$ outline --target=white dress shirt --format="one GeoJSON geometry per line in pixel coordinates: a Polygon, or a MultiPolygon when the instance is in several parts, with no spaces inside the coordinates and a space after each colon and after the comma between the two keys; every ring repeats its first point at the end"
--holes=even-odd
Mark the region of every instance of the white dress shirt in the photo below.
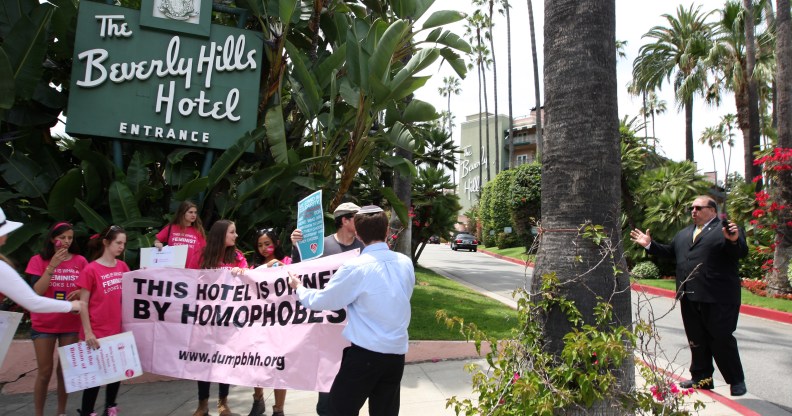
{"type": "Polygon", "coordinates": [[[71,311],[71,302],[42,297],[35,293],[32,288],[28,285],[10,265],[0,259],[0,282],[2,282],[2,286],[0,286],[0,292],[30,312],[43,313],[54,313],[59,312],[66,313],[71,311]]]}
{"type": "Polygon", "coordinates": [[[308,308],[314,310],[336,310],[347,307],[348,323],[342,334],[354,344],[372,351],[389,354],[406,354],[408,349],[408,328],[411,316],[410,300],[415,283],[415,275],[412,261],[405,255],[391,251],[385,243],[375,243],[364,248],[360,256],[346,262],[333,276],[326,287],[322,290],[298,287],[297,294],[301,303],[308,308]]]}

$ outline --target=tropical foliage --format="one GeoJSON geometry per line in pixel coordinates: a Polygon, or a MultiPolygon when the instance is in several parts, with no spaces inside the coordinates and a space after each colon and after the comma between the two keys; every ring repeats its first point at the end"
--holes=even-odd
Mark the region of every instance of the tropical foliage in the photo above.
{"type": "Polygon", "coordinates": [[[418,73],[440,60],[464,77],[466,69],[461,55],[472,51],[466,41],[442,27],[466,17],[457,11],[437,11],[423,20],[420,27],[413,23],[423,16],[433,1],[406,0],[387,2],[316,2],[312,5],[296,0],[240,0],[236,4],[249,10],[252,19],[239,22],[220,13],[212,14],[218,23],[235,24],[264,34],[265,53],[258,128],[239,138],[236,144],[215,158],[213,152],[158,145],[118,143],[100,139],[50,137],[49,130],[66,103],[77,3],[67,0],[40,4],[35,0],[12,0],[0,15],[0,49],[0,135],[0,172],[2,179],[0,202],[10,217],[27,224],[10,239],[7,249],[20,259],[28,257],[50,224],[64,219],[75,223],[79,242],[111,222],[129,230],[128,259],[138,247],[149,246],[152,233],[165,222],[179,200],[190,199],[200,201],[200,211],[206,225],[219,218],[235,219],[244,245],[256,227],[266,224],[281,227],[284,242],[293,224],[297,200],[316,190],[322,190],[326,209],[330,211],[344,200],[389,204],[406,223],[409,208],[397,198],[387,182],[395,171],[410,176],[418,173],[410,160],[396,155],[396,148],[410,152],[422,148],[420,124],[439,117],[434,107],[411,96],[430,78],[418,73]],[[353,191],[362,186],[375,190],[363,200],[353,191]],[[369,171],[368,177],[356,182],[362,170],[369,171]],[[109,155],[121,154],[117,164],[109,155]]]}

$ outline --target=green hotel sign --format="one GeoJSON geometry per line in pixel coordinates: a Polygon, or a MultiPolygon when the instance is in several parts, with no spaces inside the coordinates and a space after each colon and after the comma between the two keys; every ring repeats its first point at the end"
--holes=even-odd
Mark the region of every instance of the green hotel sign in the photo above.
{"type": "Polygon", "coordinates": [[[79,10],[66,131],[71,134],[134,140],[155,143],[166,143],[201,148],[226,149],[245,133],[256,127],[263,41],[260,33],[218,25],[210,25],[208,38],[182,31],[178,27],[186,22],[174,21],[175,32],[169,32],[168,20],[156,18],[158,24],[141,27],[139,11],[87,1],[81,1],[79,10]]]}

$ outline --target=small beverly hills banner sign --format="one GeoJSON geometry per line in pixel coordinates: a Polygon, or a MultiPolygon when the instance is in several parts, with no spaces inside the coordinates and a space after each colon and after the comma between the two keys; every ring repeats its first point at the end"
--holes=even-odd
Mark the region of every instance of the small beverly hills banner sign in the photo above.
{"type": "MultiPolygon", "coordinates": [[[[83,1],[79,10],[66,132],[74,135],[97,136],[202,148],[226,149],[245,133],[256,127],[263,42],[261,33],[218,25],[204,25],[211,29],[205,34],[201,22],[194,24],[172,18],[150,16],[158,7],[173,15],[173,10],[147,0],[144,4],[153,5],[145,11],[146,21],[141,28],[141,12],[120,7],[83,1]]],[[[207,18],[212,9],[202,5],[212,0],[200,0],[202,6],[186,13],[207,18]]]]}

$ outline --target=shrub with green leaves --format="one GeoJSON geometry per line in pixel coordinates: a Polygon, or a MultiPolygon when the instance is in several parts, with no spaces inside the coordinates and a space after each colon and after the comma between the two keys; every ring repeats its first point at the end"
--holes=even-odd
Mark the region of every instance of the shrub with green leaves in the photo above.
{"type": "Polygon", "coordinates": [[[634,266],[632,270],[632,277],[636,279],[660,279],[660,270],[653,262],[649,261],[644,261],[634,266]]]}
{"type": "Polygon", "coordinates": [[[509,248],[516,247],[520,245],[519,237],[514,233],[508,233],[502,232],[497,234],[496,244],[499,249],[504,249],[509,248]]]}
{"type": "MultiPolygon", "coordinates": [[[[682,400],[665,400],[665,392],[673,381],[664,372],[646,366],[640,370],[648,385],[624,394],[618,392],[618,373],[624,360],[633,360],[633,350],[638,339],[644,339],[655,331],[653,326],[643,320],[633,327],[614,325],[612,305],[601,299],[594,309],[594,323],[586,324],[575,303],[559,293],[559,282],[554,273],[542,277],[541,296],[531,296],[523,290],[518,291],[518,321],[510,340],[498,340],[490,337],[473,323],[467,323],[457,317],[450,317],[442,310],[437,312],[436,317],[450,328],[458,327],[469,339],[475,341],[479,354],[482,343],[487,342],[493,350],[485,355],[488,369],[471,363],[466,367],[473,375],[473,399],[450,398],[447,403],[457,414],[528,415],[549,415],[564,414],[563,409],[589,409],[598,402],[613,401],[621,403],[623,412],[607,414],[645,414],[686,415],[690,414],[682,400]],[[544,344],[542,316],[552,311],[565,313],[572,329],[564,337],[564,346],[560,354],[555,355],[542,348],[544,344]],[[664,400],[657,399],[660,390],[664,400]]],[[[698,401],[693,406],[696,411],[704,406],[698,401]]]]}

